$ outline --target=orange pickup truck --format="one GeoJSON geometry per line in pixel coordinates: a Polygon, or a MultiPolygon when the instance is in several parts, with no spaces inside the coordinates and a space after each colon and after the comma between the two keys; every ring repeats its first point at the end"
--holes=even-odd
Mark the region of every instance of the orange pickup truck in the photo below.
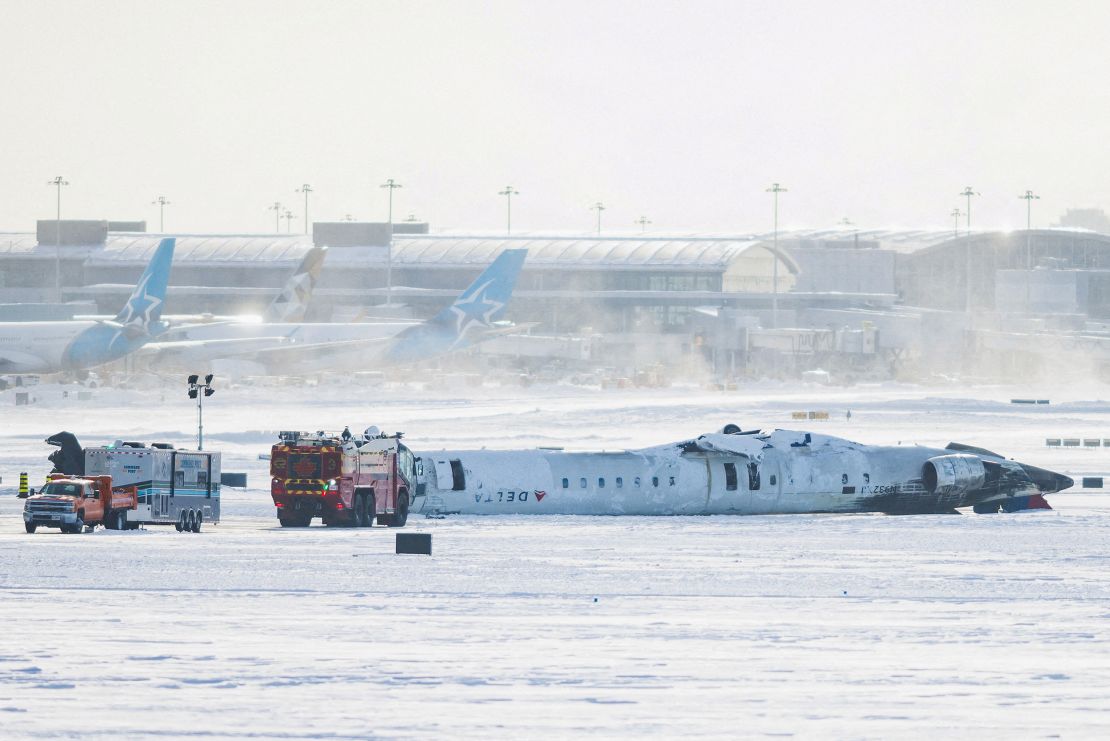
{"type": "Polygon", "coordinates": [[[137,487],[131,486],[112,488],[112,476],[74,476],[62,474],[52,474],[39,492],[27,498],[24,510],[25,529],[29,533],[34,533],[38,527],[57,527],[67,533],[79,533],[84,529],[91,530],[97,525],[118,530],[138,528],[138,522],[128,522],[127,512],[136,509],[138,501],[137,487]]]}

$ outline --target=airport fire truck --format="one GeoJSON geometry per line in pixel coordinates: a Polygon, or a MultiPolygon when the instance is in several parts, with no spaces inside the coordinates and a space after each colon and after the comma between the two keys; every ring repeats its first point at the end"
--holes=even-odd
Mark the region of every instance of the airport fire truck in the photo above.
{"type": "Polygon", "coordinates": [[[73,434],[59,433],[46,440],[60,449],[49,457],[56,467],[40,491],[26,500],[23,514],[26,530],[33,533],[38,526],[57,527],[66,532],[79,532],[101,524],[111,529],[134,529],[142,525],[175,525],[178,531],[200,532],[203,522],[218,522],[220,517],[221,453],[176,449],[168,443],[117,442],[110,445],[81,448],[73,434]]]}
{"type": "Polygon", "coordinates": [[[356,439],[346,429],[342,434],[287,431],[279,433],[280,441],[270,450],[271,492],[281,527],[306,527],[317,516],[328,526],[370,527],[375,523],[391,527],[405,526],[414,497],[420,493],[416,486],[417,472],[421,463],[401,441],[401,434],[386,435],[371,427],[356,439]]]}

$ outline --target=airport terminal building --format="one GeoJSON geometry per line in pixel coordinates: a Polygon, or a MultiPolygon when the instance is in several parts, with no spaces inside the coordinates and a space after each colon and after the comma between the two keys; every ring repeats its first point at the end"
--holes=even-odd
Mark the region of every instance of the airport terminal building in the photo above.
{"type": "Polygon", "coordinates": [[[719,371],[732,372],[758,354],[817,357],[851,346],[873,354],[949,356],[967,344],[952,337],[971,329],[999,330],[1008,318],[1081,332],[1110,319],[1110,235],[1072,229],[971,233],[838,229],[738,235],[684,235],[430,234],[427,224],[389,224],[315,222],[312,235],[158,235],[145,232],[143,223],[95,221],[42,221],[35,234],[0,234],[0,311],[5,319],[56,318],[55,276],[59,268],[61,296],[73,313],[115,313],[162,236],[176,236],[177,244],[166,309],[168,314],[258,313],[268,304],[312,245],[328,246],[328,255],[312,304],[310,319],[340,321],[379,316],[429,317],[447,304],[505,248],[529,250],[508,316],[542,334],[625,336],[631,344],[650,336],[667,338],[671,352],[704,354],[719,371]],[[846,333],[871,332],[861,339],[846,333]]]}

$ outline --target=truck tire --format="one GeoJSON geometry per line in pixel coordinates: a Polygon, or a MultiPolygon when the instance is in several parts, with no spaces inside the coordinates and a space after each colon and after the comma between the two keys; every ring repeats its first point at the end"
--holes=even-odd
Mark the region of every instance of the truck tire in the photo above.
{"type": "Polygon", "coordinates": [[[374,494],[371,490],[370,492],[364,492],[359,495],[359,504],[358,508],[359,522],[359,527],[372,527],[374,522],[376,506],[374,494]]]}
{"type": "Polygon", "coordinates": [[[191,510],[187,510],[185,517],[184,528],[185,532],[195,532],[195,511],[191,510]]]}
{"type": "Polygon", "coordinates": [[[194,527],[193,532],[198,534],[201,532],[203,521],[203,510],[196,510],[194,518],[194,527]]]}
{"type": "Polygon", "coordinates": [[[128,528],[126,513],[124,510],[121,510],[116,513],[117,520],[116,523],[116,529],[122,531],[127,530],[128,528]]]}
{"type": "Polygon", "coordinates": [[[406,524],[409,511],[409,497],[407,491],[399,492],[396,508],[394,513],[387,523],[389,527],[402,527],[406,524]]]}
{"type": "Polygon", "coordinates": [[[29,522],[25,522],[25,529],[28,534],[33,534],[36,532],[37,526],[36,524],[29,522]]]}
{"type": "Polygon", "coordinates": [[[178,532],[183,532],[185,528],[185,511],[180,511],[176,522],[175,523],[175,527],[178,532]]]}

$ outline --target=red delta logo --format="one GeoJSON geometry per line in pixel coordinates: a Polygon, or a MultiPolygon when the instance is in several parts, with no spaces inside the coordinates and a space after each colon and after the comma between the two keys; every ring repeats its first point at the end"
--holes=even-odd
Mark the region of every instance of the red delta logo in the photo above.
{"type": "Polygon", "coordinates": [[[537,502],[542,501],[546,495],[546,491],[537,490],[533,492],[537,502]]]}

